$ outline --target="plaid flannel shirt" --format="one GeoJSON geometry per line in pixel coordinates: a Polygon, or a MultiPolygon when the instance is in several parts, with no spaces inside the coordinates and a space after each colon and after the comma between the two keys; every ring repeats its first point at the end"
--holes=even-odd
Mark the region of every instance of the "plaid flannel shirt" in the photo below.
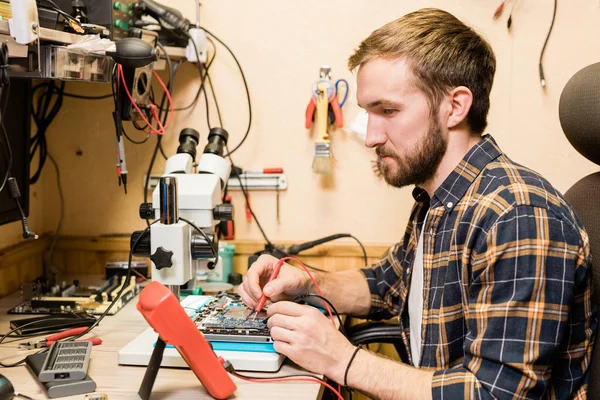
{"type": "Polygon", "coordinates": [[[434,369],[432,393],[434,399],[543,398],[585,398],[597,319],[591,296],[591,259],[588,237],[581,223],[561,194],[537,173],[515,163],[503,154],[491,136],[486,135],[466,156],[430,198],[424,190],[417,188],[412,192],[416,201],[402,242],[393,246],[381,260],[369,268],[361,270],[366,276],[372,299],[370,319],[388,319],[398,315],[402,330],[402,339],[410,358],[410,336],[407,301],[416,249],[425,216],[429,210],[424,233],[424,305],[422,327],[420,368],[434,369]]]}

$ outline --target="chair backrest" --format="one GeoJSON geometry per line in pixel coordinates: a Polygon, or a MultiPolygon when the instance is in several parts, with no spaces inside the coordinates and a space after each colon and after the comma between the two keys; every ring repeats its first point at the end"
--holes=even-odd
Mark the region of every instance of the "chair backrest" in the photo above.
{"type": "MultiPolygon", "coordinates": [[[[565,193],[565,197],[570,203],[583,223],[589,236],[592,256],[593,280],[593,301],[597,310],[600,310],[600,171],[583,178],[574,185],[565,193]]],[[[597,336],[592,359],[590,374],[588,394],[589,399],[600,399],[600,347],[597,336]]]]}
{"type": "MultiPolygon", "coordinates": [[[[559,107],[559,115],[562,128],[571,145],[582,155],[596,164],[600,165],[600,63],[596,63],[580,70],[569,80],[561,95],[559,107]]],[[[589,236],[592,257],[593,291],[593,299],[596,309],[600,311],[600,171],[587,176],[580,180],[564,194],[583,223],[589,236]]],[[[590,370],[588,398],[600,400],[600,346],[597,334],[590,370]]]]}

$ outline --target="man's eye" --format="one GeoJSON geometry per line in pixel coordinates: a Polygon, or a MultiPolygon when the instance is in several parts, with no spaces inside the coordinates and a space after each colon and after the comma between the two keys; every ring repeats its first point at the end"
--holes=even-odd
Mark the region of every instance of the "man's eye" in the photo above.
{"type": "Polygon", "coordinates": [[[391,115],[395,113],[397,111],[394,109],[384,109],[383,112],[385,115],[391,115]]]}

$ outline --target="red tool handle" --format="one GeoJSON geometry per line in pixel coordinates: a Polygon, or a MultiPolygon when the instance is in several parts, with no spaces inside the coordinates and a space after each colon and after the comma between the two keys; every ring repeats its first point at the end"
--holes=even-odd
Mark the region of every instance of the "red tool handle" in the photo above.
{"type": "Polygon", "coordinates": [[[283,173],[283,168],[264,168],[263,171],[264,174],[279,174],[283,173]]]}
{"type": "MultiPolygon", "coordinates": [[[[275,279],[278,275],[280,270],[283,263],[283,261],[278,261],[273,272],[270,277],[268,283],[275,279]]],[[[264,306],[266,302],[266,296],[263,292],[255,309],[257,313],[261,311],[264,306]]]]}
{"type": "Polygon", "coordinates": [[[338,128],[342,128],[343,126],[343,118],[341,109],[338,100],[336,96],[334,96],[331,100],[330,102],[333,112],[335,116],[335,123],[338,128]]]}
{"type": "MultiPolygon", "coordinates": [[[[92,339],[87,339],[75,340],[75,342],[88,342],[88,341],[92,343],[92,345],[98,345],[102,344],[102,340],[99,338],[90,338],[92,339]]],[[[46,344],[47,347],[50,347],[56,341],[47,341],[46,344]]]]}
{"type": "Polygon", "coordinates": [[[69,337],[74,336],[81,334],[86,331],[89,327],[78,327],[80,328],[75,328],[66,330],[46,337],[46,341],[48,342],[52,342],[69,337]]]}
{"type": "Polygon", "coordinates": [[[316,105],[313,98],[311,97],[310,101],[307,107],[305,117],[305,127],[306,129],[310,129],[312,124],[315,111],[316,105]]]}

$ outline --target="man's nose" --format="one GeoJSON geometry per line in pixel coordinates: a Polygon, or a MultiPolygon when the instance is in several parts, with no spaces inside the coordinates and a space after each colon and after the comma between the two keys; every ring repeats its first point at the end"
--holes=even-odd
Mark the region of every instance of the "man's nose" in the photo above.
{"type": "Polygon", "coordinates": [[[374,148],[382,146],[387,140],[387,136],[384,129],[377,122],[377,117],[369,116],[366,133],[365,145],[370,148],[374,148]]]}

